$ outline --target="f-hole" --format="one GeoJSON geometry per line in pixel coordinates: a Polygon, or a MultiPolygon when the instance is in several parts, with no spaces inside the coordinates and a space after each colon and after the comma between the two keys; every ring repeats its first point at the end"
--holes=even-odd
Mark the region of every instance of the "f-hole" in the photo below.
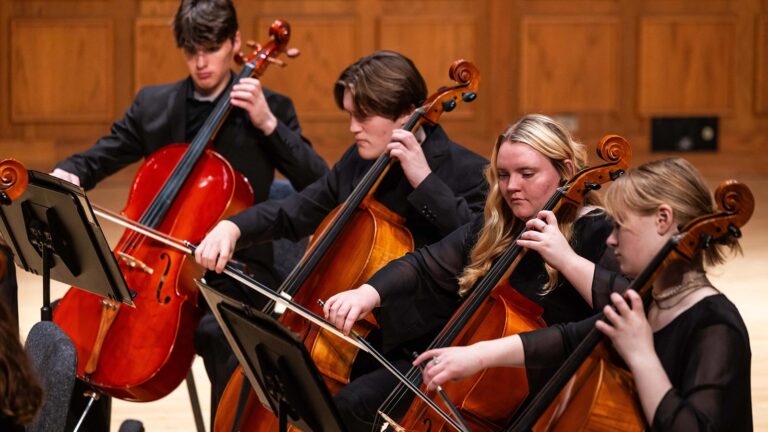
{"type": "Polygon", "coordinates": [[[164,252],[160,254],[160,259],[166,261],[166,266],[161,277],[158,285],[156,291],[156,299],[158,303],[166,304],[170,302],[170,296],[165,296],[165,298],[161,300],[161,292],[165,282],[167,276],[170,270],[171,266],[171,257],[166,253],[164,252]]]}
{"type": "Polygon", "coordinates": [[[431,419],[427,418],[426,418],[421,422],[427,427],[425,431],[425,432],[429,432],[431,431],[432,423],[431,419]]]}

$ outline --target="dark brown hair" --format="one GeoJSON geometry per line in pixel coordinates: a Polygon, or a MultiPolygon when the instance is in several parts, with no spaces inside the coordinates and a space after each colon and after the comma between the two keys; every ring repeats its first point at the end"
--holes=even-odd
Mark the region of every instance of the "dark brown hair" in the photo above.
{"type": "Polygon", "coordinates": [[[0,350],[0,414],[14,420],[17,424],[22,425],[29,423],[34,417],[42,403],[43,392],[25,354],[12,321],[13,317],[4,303],[0,302],[0,350]]]}
{"type": "Polygon", "coordinates": [[[213,47],[221,45],[228,39],[233,40],[238,29],[238,24],[236,12],[231,0],[182,0],[174,18],[172,26],[177,47],[190,51],[194,51],[200,47],[213,47]]]}
{"type": "Polygon", "coordinates": [[[343,110],[343,98],[345,90],[350,90],[354,110],[353,115],[363,118],[375,115],[394,120],[407,113],[419,106],[427,99],[427,89],[425,81],[411,60],[401,54],[391,51],[378,51],[359,60],[346,68],[341,74],[334,87],[334,95],[337,106],[343,110]]]}

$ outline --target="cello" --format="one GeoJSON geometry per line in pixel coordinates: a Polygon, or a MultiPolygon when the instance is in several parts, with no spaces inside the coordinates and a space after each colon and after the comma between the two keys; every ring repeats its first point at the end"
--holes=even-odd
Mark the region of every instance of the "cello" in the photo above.
{"type": "MultiPolygon", "coordinates": [[[[510,431],[611,430],[642,430],[646,427],[644,417],[635,398],[635,387],[629,372],[611,362],[603,343],[604,335],[593,327],[509,429],[510,431]]],[[[729,180],[720,184],[715,193],[718,211],[695,218],[680,229],[680,233],[670,238],[628,288],[637,291],[646,303],[649,299],[653,280],[670,264],[681,261],[691,263],[700,251],[709,247],[715,242],[724,242],[730,237],[741,237],[741,228],[749,221],[754,210],[754,199],[748,187],[734,180],[729,180]]],[[[604,319],[604,314],[600,312],[595,319],[604,319]]]]}
{"type": "MultiPolygon", "coordinates": [[[[374,194],[394,161],[385,151],[375,162],[342,205],[333,210],[318,227],[306,254],[278,290],[317,315],[322,315],[322,307],[315,302],[359,285],[366,280],[385,264],[413,249],[413,240],[401,216],[385,207],[374,198],[374,194]]],[[[336,393],[349,382],[352,367],[358,352],[357,348],[319,328],[312,326],[302,317],[288,311],[281,316],[281,322],[300,335],[331,392],[336,393]]],[[[414,132],[424,124],[436,124],[443,113],[452,111],[459,103],[474,101],[479,84],[479,72],[473,64],[464,60],[457,60],[450,66],[449,75],[458,85],[447,88],[441,88],[408,117],[403,129],[414,132]]],[[[233,375],[221,400],[214,429],[218,431],[243,430],[269,430],[278,426],[274,415],[261,405],[251,390],[247,399],[241,402],[242,372],[239,368],[233,375]],[[243,405],[246,409],[238,409],[238,405],[243,405]]],[[[370,317],[354,326],[357,334],[366,335],[375,327],[375,320],[370,317]]]]}
{"type": "MultiPolygon", "coordinates": [[[[193,334],[201,314],[197,304],[197,288],[192,281],[202,270],[184,254],[166,247],[158,242],[126,231],[114,251],[128,286],[134,293],[135,309],[122,308],[115,302],[107,301],[78,289],[70,289],[54,311],[54,320],[74,342],[78,357],[77,376],[108,395],[131,401],[152,401],[167,395],[185,378],[194,358],[193,334]]],[[[123,214],[130,219],[176,237],[199,241],[216,222],[251,205],[253,200],[252,189],[243,175],[235,171],[225,159],[209,147],[231,110],[230,97],[221,97],[192,143],[165,146],[147,157],[135,176],[123,214]]],[[[290,35],[290,27],[285,21],[277,20],[269,28],[270,40],[247,59],[241,72],[226,91],[242,78],[262,75],[270,63],[283,63],[275,58],[285,51],[290,35]]]]}
{"type": "MultiPolygon", "coordinates": [[[[514,241],[502,252],[482,279],[477,282],[471,292],[438,335],[428,349],[471,344],[481,340],[494,339],[546,326],[541,317],[542,309],[519,293],[507,282],[507,278],[520,262],[526,250],[514,241]]],[[[498,430],[504,427],[528,394],[527,378],[523,369],[495,368],[482,371],[462,381],[444,383],[443,389],[472,431],[487,431],[498,430]],[[495,397],[504,393],[504,398],[495,397]]],[[[597,155],[608,163],[594,167],[584,169],[574,175],[551,196],[542,209],[555,212],[560,220],[574,217],[589,191],[599,189],[601,185],[617,178],[627,169],[631,158],[631,148],[625,139],[616,135],[609,135],[602,138],[597,147],[597,155]]],[[[407,430],[423,430],[434,431],[447,429],[444,420],[435,416],[420,400],[415,400],[397,425],[407,430]]],[[[394,391],[382,405],[381,411],[390,417],[394,417],[392,411],[406,395],[401,387],[394,391]]],[[[421,374],[420,369],[414,368],[407,374],[414,383],[420,382],[421,374]]],[[[521,237],[525,229],[520,229],[516,237],[521,237]]],[[[434,401],[441,406],[441,400],[434,401]]]]}

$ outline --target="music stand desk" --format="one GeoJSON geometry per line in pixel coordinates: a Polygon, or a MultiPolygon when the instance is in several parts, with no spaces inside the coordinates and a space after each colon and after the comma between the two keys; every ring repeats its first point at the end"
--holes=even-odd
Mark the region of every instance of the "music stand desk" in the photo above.
{"type": "Polygon", "coordinates": [[[195,280],[221,327],[247,377],[263,404],[270,407],[280,420],[280,432],[287,429],[287,421],[304,431],[332,432],[345,430],[330,394],[304,344],[295,334],[271,317],[232,299],[210,287],[203,282],[195,280]]]}
{"type": "Polygon", "coordinates": [[[0,232],[13,252],[16,264],[29,272],[43,275],[44,293],[43,320],[50,320],[49,295],[50,278],[130,306],[134,305],[122,274],[94,214],[83,189],[71,183],[40,172],[29,170],[29,183],[23,194],[12,202],[2,202],[0,206],[0,232]]]}

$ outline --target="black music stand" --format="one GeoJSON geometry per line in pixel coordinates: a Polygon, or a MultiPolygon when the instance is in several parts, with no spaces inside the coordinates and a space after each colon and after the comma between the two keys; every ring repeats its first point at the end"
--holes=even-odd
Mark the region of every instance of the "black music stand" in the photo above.
{"type": "Polygon", "coordinates": [[[288,422],[305,431],[332,432],[345,430],[330,394],[302,341],[292,332],[267,314],[236,301],[198,280],[197,284],[214,314],[261,402],[272,409],[279,419],[279,431],[286,431],[288,422]]]}
{"type": "Polygon", "coordinates": [[[83,189],[71,183],[40,172],[29,170],[29,183],[26,190],[19,198],[12,202],[4,194],[0,196],[0,233],[13,251],[16,264],[25,270],[43,277],[43,305],[41,309],[41,319],[49,321],[53,318],[50,306],[50,278],[133,307],[133,301],[122,274],[91,208],[83,189]]]}

